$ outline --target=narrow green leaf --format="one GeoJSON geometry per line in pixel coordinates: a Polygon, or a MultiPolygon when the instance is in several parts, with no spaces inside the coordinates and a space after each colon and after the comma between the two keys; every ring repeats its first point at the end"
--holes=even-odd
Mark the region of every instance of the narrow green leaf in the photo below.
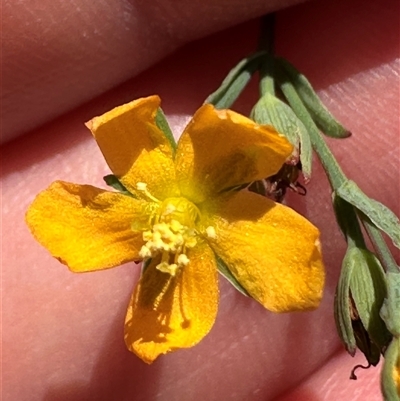
{"type": "Polygon", "coordinates": [[[396,215],[388,208],[379,202],[369,198],[352,180],[346,180],[336,191],[337,195],[354,206],[367,216],[368,216],[375,226],[387,234],[391,239],[396,247],[400,248],[400,222],[396,215]]]}
{"type": "Polygon", "coordinates": [[[207,98],[206,103],[212,103],[218,109],[226,109],[231,107],[242,92],[250,80],[253,73],[255,73],[251,71],[245,70],[238,75],[236,79],[226,90],[221,96],[216,103],[209,102],[207,98]]]}
{"type": "Polygon", "coordinates": [[[299,96],[294,86],[284,70],[282,69],[276,69],[275,71],[278,84],[289,105],[305,126],[310,137],[313,149],[317,154],[326,172],[333,190],[337,188],[346,180],[346,178],[340,166],[336,161],[322,137],[319,130],[302,100],[299,96]]]}
{"type": "Polygon", "coordinates": [[[126,189],[126,188],[119,180],[115,175],[111,174],[103,177],[103,179],[107,185],[124,194],[125,195],[130,196],[134,198],[138,198],[137,197],[126,189]]]}
{"type": "Polygon", "coordinates": [[[247,291],[237,280],[232,274],[227,266],[223,260],[215,253],[214,253],[217,263],[218,270],[220,274],[226,278],[235,288],[237,290],[244,295],[250,297],[250,295],[247,291]]]}
{"type": "Polygon", "coordinates": [[[386,272],[399,273],[399,268],[385,240],[381,231],[374,224],[370,219],[370,218],[360,211],[358,209],[357,213],[371,241],[376,254],[380,260],[386,272]]]}
{"type": "Polygon", "coordinates": [[[244,89],[250,80],[252,76],[259,66],[260,60],[266,54],[265,50],[261,52],[258,52],[240,61],[228,74],[218,89],[207,97],[204,103],[209,103],[214,105],[218,109],[230,108],[240,94],[244,89]]]}
{"type": "Polygon", "coordinates": [[[177,144],[174,137],[167,120],[163,111],[161,108],[158,108],[155,121],[158,128],[163,132],[170,143],[173,151],[174,156],[177,148],[177,144]]]}
{"type": "Polygon", "coordinates": [[[322,132],[328,136],[336,138],[346,138],[352,134],[339,123],[323,104],[316,93],[308,79],[296,69],[293,65],[283,58],[277,58],[277,63],[286,71],[299,95],[310,113],[315,123],[322,132]]]}

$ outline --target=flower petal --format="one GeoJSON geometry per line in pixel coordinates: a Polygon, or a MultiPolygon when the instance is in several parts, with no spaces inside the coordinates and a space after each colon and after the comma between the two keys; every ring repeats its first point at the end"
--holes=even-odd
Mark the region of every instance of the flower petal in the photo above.
{"type": "Polygon", "coordinates": [[[271,311],[278,312],[312,309],[318,307],[322,294],[324,279],[324,271],[319,242],[319,231],[307,220],[288,207],[273,202],[256,194],[246,191],[241,191],[224,202],[219,203],[215,216],[211,217],[207,223],[213,226],[216,232],[216,239],[209,238],[209,243],[215,251],[225,262],[233,274],[250,295],[271,311]]]}
{"type": "Polygon", "coordinates": [[[159,96],[151,96],[146,98],[139,99],[113,109],[99,117],[94,118],[86,124],[94,136],[111,170],[131,193],[136,193],[136,183],[141,182],[146,183],[149,191],[156,197],[160,199],[179,195],[175,181],[175,170],[172,158],[173,152],[170,143],[164,134],[156,125],[155,118],[160,102],[159,96]]]}
{"type": "Polygon", "coordinates": [[[179,141],[175,160],[178,181],[182,194],[194,202],[199,203],[228,188],[268,177],[276,173],[291,153],[293,148],[287,140],[270,126],[260,126],[244,116],[229,110],[218,110],[208,104],[201,107],[188,125],[179,141]]]}
{"type": "Polygon", "coordinates": [[[145,202],[121,194],[109,192],[87,185],[80,185],[58,181],[51,184],[49,188],[39,194],[28,209],[26,216],[27,223],[34,236],[51,254],[69,267],[72,271],[81,272],[110,268],[134,260],[140,259],[138,253],[143,243],[142,234],[133,232],[130,227],[134,219],[140,216],[141,208],[145,202]]]}
{"type": "Polygon", "coordinates": [[[191,262],[173,277],[156,269],[159,260],[153,260],[144,273],[132,297],[127,313],[125,327],[125,341],[128,348],[147,363],[153,362],[159,355],[182,348],[187,348],[196,344],[209,332],[216,318],[218,299],[217,271],[215,259],[211,249],[203,243],[190,250],[188,255],[191,262]]]}

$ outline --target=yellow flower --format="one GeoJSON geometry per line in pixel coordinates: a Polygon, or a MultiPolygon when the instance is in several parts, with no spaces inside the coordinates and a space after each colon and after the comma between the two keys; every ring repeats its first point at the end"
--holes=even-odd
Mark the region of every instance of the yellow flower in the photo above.
{"type": "Polygon", "coordinates": [[[291,209],[246,190],[237,190],[238,186],[276,174],[292,150],[292,146],[271,127],[261,126],[234,112],[227,110],[216,110],[212,105],[204,105],[198,110],[180,138],[176,150],[154,121],[161,101],[156,95],[128,103],[92,120],[88,124],[111,170],[133,196],[107,191],[90,186],[57,181],[37,196],[27,213],[27,222],[34,236],[55,257],[76,273],[109,268],[131,261],[147,260],[147,264],[129,305],[125,325],[126,346],[146,362],[151,363],[161,354],[195,345],[209,332],[216,318],[218,299],[218,290],[216,254],[224,261],[233,275],[249,294],[269,310],[277,312],[312,309],[319,305],[324,279],[324,272],[320,251],[318,229],[291,209]]]}

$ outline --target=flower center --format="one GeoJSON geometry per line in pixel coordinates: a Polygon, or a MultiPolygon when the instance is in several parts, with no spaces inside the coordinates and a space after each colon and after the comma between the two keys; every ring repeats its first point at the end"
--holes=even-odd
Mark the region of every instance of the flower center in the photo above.
{"type": "Polygon", "coordinates": [[[175,198],[168,198],[163,201],[160,201],[148,192],[147,187],[145,183],[137,183],[137,189],[143,192],[146,197],[151,201],[149,205],[146,213],[148,217],[148,224],[143,232],[143,239],[145,243],[140,250],[139,254],[144,260],[161,255],[161,262],[155,267],[159,270],[174,276],[180,268],[188,265],[190,261],[187,255],[187,250],[194,247],[197,243],[197,239],[196,224],[200,218],[200,212],[196,206],[185,198],[181,197],[175,198]]]}

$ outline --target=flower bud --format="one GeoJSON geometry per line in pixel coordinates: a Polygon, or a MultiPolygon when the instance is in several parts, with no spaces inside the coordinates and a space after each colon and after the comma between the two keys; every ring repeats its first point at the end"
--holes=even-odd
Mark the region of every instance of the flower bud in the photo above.
{"type": "Polygon", "coordinates": [[[258,100],[251,113],[251,117],[256,123],[266,125],[271,125],[280,133],[284,135],[295,148],[294,158],[298,158],[300,152],[300,159],[303,173],[306,179],[310,178],[311,174],[312,154],[312,148],[310,139],[307,130],[302,122],[298,118],[292,109],[286,103],[269,93],[267,93],[258,100]]]}
{"type": "Polygon", "coordinates": [[[375,366],[379,362],[380,354],[384,352],[392,337],[379,313],[386,296],[386,284],[384,271],[378,260],[373,253],[368,250],[351,245],[349,245],[343,262],[335,299],[335,319],[338,332],[348,352],[354,357],[357,347],[363,352],[369,363],[375,366]]]}

